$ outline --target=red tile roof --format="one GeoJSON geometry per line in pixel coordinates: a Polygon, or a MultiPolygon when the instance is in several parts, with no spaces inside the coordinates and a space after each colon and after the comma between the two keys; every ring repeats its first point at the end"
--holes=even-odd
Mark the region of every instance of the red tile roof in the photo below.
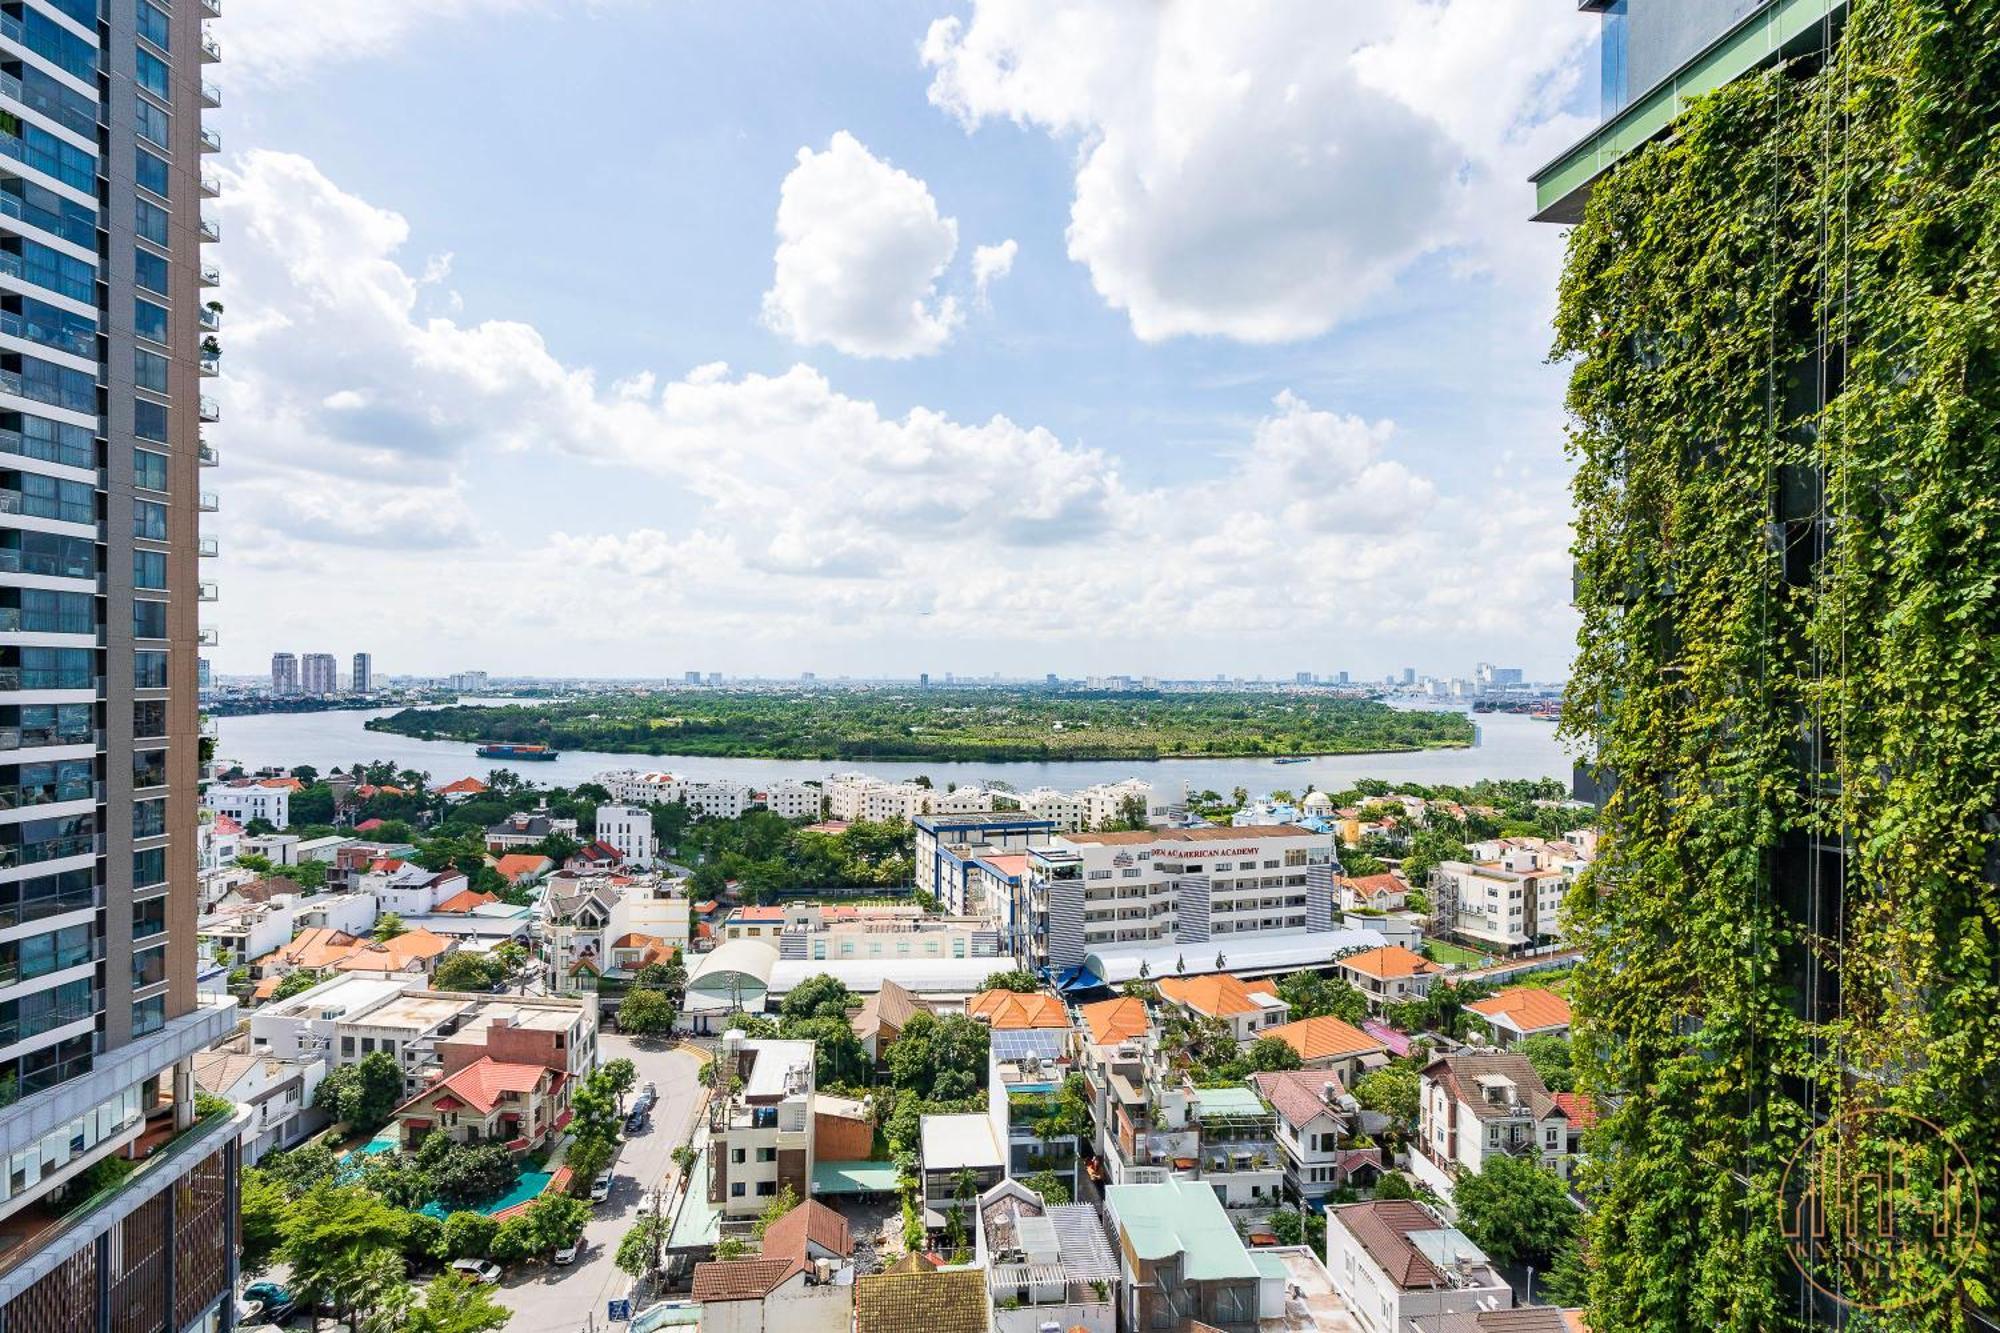
{"type": "Polygon", "coordinates": [[[700,1262],[694,1268],[692,1296],[694,1300],[705,1303],[717,1303],[763,1299],[800,1269],[792,1259],[776,1258],[755,1258],[700,1262]]]}
{"type": "Polygon", "coordinates": [[[1260,1037],[1277,1037],[1293,1047],[1305,1062],[1383,1051],[1384,1044],[1335,1016],[1324,1015],[1289,1023],[1263,1031],[1260,1037]]]}
{"type": "Polygon", "coordinates": [[[1063,1004],[1055,997],[1044,992],[1022,993],[993,989],[974,996],[966,1004],[966,1014],[983,1021],[996,1030],[1013,1030],[1039,1028],[1069,1028],[1070,1022],[1063,1004]]]}
{"type": "Polygon", "coordinates": [[[1330,1086],[1335,1103],[1346,1092],[1340,1081],[1327,1071],[1296,1070],[1255,1073],[1252,1078],[1259,1092],[1294,1129],[1301,1128],[1321,1114],[1342,1115],[1339,1106],[1328,1106],[1326,1089],[1330,1086]]]}
{"type": "Polygon", "coordinates": [[[482,1114],[490,1114],[498,1104],[502,1094],[508,1092],[527,1094],[539,1087],[545,1077],[553,1076],[553,1072],[541,1065],[498,1061],[483,1055],[480,1059],[431,1085],[398,1108],[399,1112],[444,1090],[464,1104],[471,1106],[482,1114]]]}
{"type": "Polygon", "coordinates": [[[1595,1100],[1586,1094],[1570,1092],[1552,1093],[1552,1099],[1562,1110],[1571,1123],[1581,1128],[1588,1128],[1595,1125],[1600,1117],[1595,1100]]]}
{"type": "Polygon", "coordinates": [[[451,896],[438,904],[435,911],[441,914],[453,914],[468,913],[477,907],[500,902],[496,895],[467,889],[451,896]]]}
{"type": "Polygon", "coordinates": [[[1396,979],[1437,972],[1444,970],[1399,944],[1370,950],[1341,959],[1338,965],[1380,979],[1396,979]]]}
{"type": "Polygon", "coordinates": [[[446,795],[461,794],[476,795],[489,791],[488,784],[469,776],[437,788],[438,794],[446,795]]]}
{"type": "Polygon", "coordinates": [[[1079,1014],[1092,1043],[1100,1045],[1114,1044],[1143,1036],[1149,1029],[1149,1018],[1144,1002],[1133,996],[1123,996],[1086,1005],[1080,1007],[1079,1014]]]}
{"type": "Polygon", "coordinates": [[[852,1256],[853,1244],[848,1223],[842,1215],[815,1200],[809,1200],[798,1205],[767,1226],[760,1246],[764,1258],[792,1258],[802,1263],[808,1260],[807,1243],[843,1257],[852,1256]]]}
{"type": "Polygon", "coordinates": [[[532,877],[543,872],[552,864],[546,856],[530,853],[514,853],[498,857],[494,864],[495,870],[510,883],[518,883],[521,879],[532,877]]]}

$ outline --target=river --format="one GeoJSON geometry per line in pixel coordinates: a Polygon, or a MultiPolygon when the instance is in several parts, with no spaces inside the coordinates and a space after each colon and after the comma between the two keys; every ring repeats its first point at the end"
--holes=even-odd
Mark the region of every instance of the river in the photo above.
{"type": "Polygon", "coordinates": [[[808,779],[859,769],[889,780],[925,775],[938,785],[1004,782],[1021,791],[1043,785],[1069,789],[1136,776],[1154,782],[1184,780],[1192,791],[1211,790],[1226,794],[1239,785],[1256,795],[1279,789],[1342,791],[1361,778],[1466,786],[1482,778],[1508,779],[1559,778],[1567,784],[1572,764],[1556,740],[1554,724],[1521,715],[1499,713],[1476,715],[1477,739],[1473,748],[1315,758],[1303,763],[1277,764],[1268,759],[1194,759],[1033,762],[839,762],[565,751],[556,761],[508,764],[477,758],[471,743],[423,740],[363,729],[365,720],[397,711],[385,709],[220,717],[218,757],[249,767],[311,765],[322,771],[380,759],[428,773],[439,783],[504,767],[543,784],[572,786],[610,769],[670,770],[701,779],[728,778],[759,785],[783,778],[808,779]]]}

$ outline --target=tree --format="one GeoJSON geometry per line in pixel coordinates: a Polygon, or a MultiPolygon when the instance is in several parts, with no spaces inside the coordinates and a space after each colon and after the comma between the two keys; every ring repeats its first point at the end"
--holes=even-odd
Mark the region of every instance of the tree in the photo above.
{"type": "Polygon", "coordinates": [[[273,992],[273,1002],[290,998],[312,988],[324,979],[324,973],[311,969],[298,969],[282,977],[273,992]]]}
{"type": "Polygon", "coordinates": [[[492,961],[476,953],[458,952],[448,956],[438,963],[432,979],[432,989],[443,991],[482,992],[489,990],[499,979],[498,970],[492,961]]]}
{"type": "Polygon", "coordinates": [[[446,1255],[452,1259],[486,1257],[499,1224],[490,1217],[474,1211],[463,1210],[450,1213],[444,1221],[443,1244],[446,1255]]]}
{"type": "MultiPolygon", "coordinates": [[[[481,1146],[453,1145],[426,1170],[430,1193],[441,1203],[456,1208],[476,1207],[505,1195],[518,1181],[518,1172],[507,1148],[490,1144],[481,1146]]],[[[450,1142],[441,1135],[433,1135],[434,1139],[450,1142]]]]}
{"type": "Polygon", "coordinates": [[[1414,1071],[1400,1068],[1386,1068],[1365,1075],[1355,1083],[1351,1091],[1362,1106],[1388,1116],[1405,1126],[1415,1124],[1419,1113],[1420,1089],[1418,1076],[1414,1071]]]}
{"type": "Polygon", "coordinates": [[[365,1056],[356,1064],[338,1069],[323,1079],[314,1103],[357,1131],[371,1132],[384,1124],[402,1099],[403,1074],[394,1057],[379,1051],[365,1056]]]}
{"type": "Polygon", "coordinates": [[[622,1096],[633,1088],[637,1081],[637,1067],[631,1059],[620,1057],[606,1062],[591,1078],[598,1080],[615,1096],[622,1096]]]}
{"type": "Polygon", "coordinates": [[[246,1272],[254,1274],[266,1268],[282,1242],[282,1225],[290,1200],[282,1181],[268,1170],[248,1167],[243,1173],[240,1194],[242,1248],[241,1265],[246,1272]]]}
{"type": "Polygon", "coordinates": [[[1306,971],[1283,976],[1277,983],[1278,996],[1290,1006],[1290,1019],[1295,1021],[1332,1014],[1350,1023],[1358,1023],[1367,1015],[1366,999],[1358,989],[1339,977],[1318,972],[1306,971]]]}
{"type": "Polygon", "coordinates": [[[444,1234],[444,1221],[422,1211],[407,1211],[404,1215],[405,1228],[402,1246],[403,1257],[412,1265],[425,1265],[447,1259],[444,1234]]]}
{"type": "Polygon", "coordinates": [[[308,1309],[324,1301],[333,1304],[338,1314],[369,1306],[379,1294],[372,1285],[382,1276],[374,1257],[386,1253],[396,1265],[392,1282],[401,1276],[402,1217],[400,1212],[361,1188],[319,1185],[292,1202],[281,1223],[281,1241],[277,1254],[291,1269],[290,1290],[308,1309]]]}
{"type": "Polygon", "coordinates": [[[502,1222],[494,1236],[489,1251],[489,1257],[496,1263],[507,1265],[518,1263],[536,1253],[536,1234],[525,1215],[517,1215],[502,1222]]]}
{"type": "Polygon", "coordinates": [[[1576,1229],[1579,1215],[1559,1177],[1532,1161],[1505,1155],[1490,1157],[1478,1174],[1465,1176],[1454,1185],[1453,1196],[1462,1230],[1491,1257],[1501,1263],[1523,1262],[1546,1271],[1559,1249],[1570,1240],[1576,1229]]]}
{"type": "Polygon", "coordinates": [[[621,1240],[614,1256],[614,1265],[621,1271],[633,1277],[642,1276],[651,1269],[665,1230],[664,1219],[645,1212],[621,1240]]]}
{"type": "Polygon", "coordinates": [[[786,1183],[765,1207],[754,1225],[753,1231],[756,1238],[761,1241],[766,1230],[774,1223],[798,1206],[799,1200],[796,1191],[786,1183]]]}
{"type": "Polygon", "coordinates": [[[571,1190],[578,1195],[587,1192],[594,1178],[608,1166],[616,1152],[615,1141],[599,1137],[579,1137],[573,1139],[564,1161],[572,1170],[571,1190]]]}
{"type": "Polygon", "coordinates": [[[533,1203],[524,1215],[533,1233],[535,1253],[543,1253],[579,1243],[592,1214],[590,1206],[583,1201],[560,1194],[544,1194],[533,1203]]]}
{"type": "Polygon", "coordinates": [[[852,998],[846,986],[836,977],[822,972],[807,979],[787,994],[781,1008],[782,1019],[834,1018],[845,1022],[847,1010],[852,998]]]}
{"type": "Polygon", "coordinates": [[[379,917],[372,933],[374,939],[378,942],[385,942],[407,932],[408,928],[396,912],[386,912],[379,917]]]}
{"type": "Polygon", "coordinates": [[[1071,1195],[1067,1183],[1057,1172],[1044,1170],[1028,1176],[1022,1183],[1041,1197],[1046,1206],[1055,1206],[1070,1203],[1071,1195]]]}
{"type": "Polygon", "coordinates": [[[671,1032],[677,1017],[675,1006],[663,991],[649,989],[635,989],[627,992],[621,1001],[617,1013],[617,1022],[620,1031],[639,1036],[663,1036],[671,1032]]]}
{"type": "Polygon", "coordinates": [[[1568,1038],[1552,1034],[1543,1034],[1528,1037],[1520,1043],[1520,1052],[1531,1064],[1551,1092],[1569,1092],[1575,1089],[1571,1045],[1568,1038]]]}
{"type": "Polygon", "coordinates": [[[1273,1036],[1258,1038],[1250,1047],[1247,1054],[1250,1067],[1255,1072],[1295,1070],[1301,1067],[1301,1059],[1296,1049],[1281,1038],[1273,1036]]]}
{"type": "Polygon", "coordinates": [[[405,1333],[491,1333],[504,1327],[511,1318],[512,1311],[500,1305],[491,1289],[470,1282],[456,1274],[445,1274],[434,1279],[424,1288],[421,1301],[403,1305],[397,1312],[397,1326],[405,1333]]]}
{"type": "Polygon", "coordinates": [[[972,1096],[985,1077],[990,1032],[984,1025],[961,1014],[940,1016],[924,1012],[913,1015],[889,1051],[888,1063],[893,1085],[933,1100],[960,1100],[972,1096]]]}
{"type": "Polygon", "coordinates": [[[1032,972],[1024,969],[1015,969],[995,972],[988,975],[981,984],[981,991],[1002,990],[1019,993],[1033,993],[1039,989],[1039,984],[1032,972]]]}

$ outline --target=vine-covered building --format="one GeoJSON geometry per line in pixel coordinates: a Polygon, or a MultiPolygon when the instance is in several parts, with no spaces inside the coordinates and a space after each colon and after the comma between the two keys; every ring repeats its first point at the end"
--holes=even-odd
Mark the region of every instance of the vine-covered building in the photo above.
{"type": "Polygon", "coordinates": [[[2000,497],[2000,8],[1989,0],[1581,0],[1603,26],[1603,123],[1535,176],[1537,218],[1571,225],[1554,348],[1573,367],[1568,397],[1577,507],[1575,598],[1583,626],[1564,717],[1595,757],[1579,785],[1604,801],[1599,860],[1569,899],[1571,935],[1589,946],[1573,987],[1581,1080],[1608,1108],[1584,1172],[1593,1328],[1996,1327],[1995,1202],[2000,1194],[2000,497]],[[1869,1197],[1869,1172],[1898,1185],[1894,1198],[1869,1197]]]}

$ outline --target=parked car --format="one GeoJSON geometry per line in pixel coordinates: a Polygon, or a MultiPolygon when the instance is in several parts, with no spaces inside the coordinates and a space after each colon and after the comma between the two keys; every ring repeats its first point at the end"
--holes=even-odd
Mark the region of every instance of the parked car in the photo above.
{"type": "Polygon", "coordinates": [[[475,1284],[494,1284],[499,1282],[502,1276],[502,1270],[499,1265],[487,1260],[465,1258],[454,1261],[450,1266],[452,1271],[459,1274],[475,1284]]]}
{"type": "Polygon", "coordinates": [[[288,1291],[279,1284],[271,1281],[258,1281],[247,1286],[242,1294],[244,1300],[269,1303],[274,1301],[289,1305],[294,1303],[294,1299],[288,1291]]]}
{"type": "Polygon", "coordinates": [[[590,1198],[592,1202],[603,1202],[607,1200],[611,1191],[613,1177],[611,1172],[607,1171],[597,1176],[593,1181],[590,1191],[590,1198]]]}
{"type": "Polygon", "coordinates": [[[553,1260],[555,1264],[565,1266],[575,1262],[585,1243],[581,1239],[576,1243],[559,1248],[554,1253],[553,1260]]]}
{"type": "Polygon", "coordinates": [[[624,1126],[627,1136],[636,1135],[645,1129],[647,1122],[647,1115],[644,1109],[635,1109],[627,1118],[624,1126]]]}

